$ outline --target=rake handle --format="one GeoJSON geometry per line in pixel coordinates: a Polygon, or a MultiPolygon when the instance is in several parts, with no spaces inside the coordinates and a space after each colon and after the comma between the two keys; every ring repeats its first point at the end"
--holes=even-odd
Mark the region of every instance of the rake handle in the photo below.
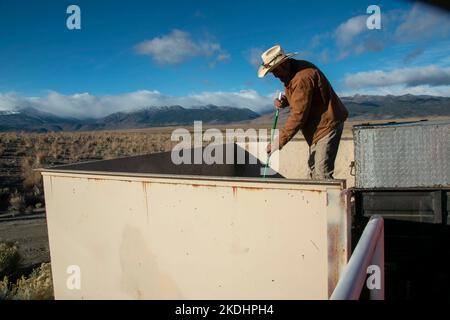
{"type": "MultiPolygon", "coordinates": [[[[279,113],[279,109],[277,107],[275,114],[273,126],[271,135],[270,144],[272,144],[276,127],[279,113]]],[[[269,154],[267,158],[266,164],[264,170],[263,175],[264,179],[266,176],[266,172],[269,165],[269,162],[271,154],[269,154]]]]}

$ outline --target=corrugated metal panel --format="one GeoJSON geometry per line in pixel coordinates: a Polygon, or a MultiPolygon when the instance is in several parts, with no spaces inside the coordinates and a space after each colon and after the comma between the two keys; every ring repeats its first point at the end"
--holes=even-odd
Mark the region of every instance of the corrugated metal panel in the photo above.
{"type": "Polygon", "coordinates": [[[427,121],[396,124],[356,126],[354,130],[356,171],[356,187],[361,188],[406,187],[434,187],[450,185],[450,121],[427,121]]]}

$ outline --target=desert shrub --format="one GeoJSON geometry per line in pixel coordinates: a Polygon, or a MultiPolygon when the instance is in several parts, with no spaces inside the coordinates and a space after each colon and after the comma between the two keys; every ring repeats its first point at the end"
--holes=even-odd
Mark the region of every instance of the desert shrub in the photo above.
{"type": "Polygon", "coordinates": [[[22,160],[22,164],[21,169],[23,181],[23,186],[26,188],[31,188],[36,185],[39,185],[41,182],[41,175],[39,172],[33,171],[33,169],[40,165],[40,161],[41,161],[43,156],[39,155],[39,160],[35,159],[34,161],[32,157],[26,157],[22,160]]]}
{"type": "Polygon", "coordinates": [[[9,298],[10,294],[10,289],[11,285],[9,281],[8,277],[5,276],[1,282],[0,280],[0,300],[5,300],[9,298]]]}
{"type": "Polygon", "coordinates": [[[23,276],[17,280],[15,284],[10,281],[8,277],[4,276],[3,281],[0,281],[0,300],[49,300],[54,299],[53,286],[50,263],[43,263],[39,268],[34,269],[28,277],[23,276]]]}
{"type": "Polygon", "coordinates": [[[11,298],[18,300],[49,300],[54,299],[53,292],[53,287],[51,271],[51,267],[50,263],[44,263],[38,268],[34,269],[28,278],[22,277],[21,279],[17,280],[16,284],[12,286],[11,291],[11,298]]]}
{"type": "Polygon", "coordinates": [[[16,245],[11,243],[6,243],[2,242],[4,243],[0,243],[0,279],[6,276],[8,276],[16,270],[21,260],[21,256],[16,245]]]}
{"type": "Polygon", "coordinates": [[[24,196],[22,195],[16,190],[10,197],[9,203],[10,202],[9,210],[15,213],[21,213],[25,208],[25,203],[24,196]]]}
{"type": "Polygon", "coordinates": [[[41,166],[45,164],[45,153],[41,151],[37,151],[35,155],[35,165],[37,166],[41,166]]]}
{"type": "Polygon", "coordinates": [[[24,201],[25,213],[32,213],[28,211],[30,211],[30,207],[32,208],[31,209],[35,207],[37,203],[42,203],[44,200],[44,195],[42,190],[42,186],[39,187],[35,185],[32,189],[27,190],[23,193],[22,194],[24,201]]]}
{"type": "Polygon", "coordinates": [[[25,214],[32,214],[33,212],[33,208],[35,207],[31,206],[27,206],[25,209],[25,214]]]}

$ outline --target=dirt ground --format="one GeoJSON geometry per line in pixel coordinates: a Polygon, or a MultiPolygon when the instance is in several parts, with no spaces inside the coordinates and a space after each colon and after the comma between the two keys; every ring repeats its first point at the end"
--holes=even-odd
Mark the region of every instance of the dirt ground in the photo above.
{"type": "Polygon", "coordinates": [[[39,265],[45,262],[50,262],[50,257],[48,236],[46,219],[44,215],[40,214],[35,217],[29,217],[24,219],[0,221],[0,242],[16,242],[22,257],[21,268],[26,269],[39,265]]]}

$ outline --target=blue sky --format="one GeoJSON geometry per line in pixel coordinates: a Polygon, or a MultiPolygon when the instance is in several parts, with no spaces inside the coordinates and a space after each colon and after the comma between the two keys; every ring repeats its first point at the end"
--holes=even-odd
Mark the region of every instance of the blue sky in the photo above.
{"type": "Polygon", "coordinates": [[[130,110],[144,106],[179,104],[187,106],[211,103],[251,108],[257,111],[270,104],[275,91],[283,86],[271,75],[261,80],[255,75],[261,52],[275,44],[281,44],[286,51],[300,51],[299,58],[311,61],[322,69],[340,95],[367,94],[425,94],[450,96],[450,14],[414,2],[398,1],[367,2],[358,0],[350,1],[211,1],[204,0],[166,1],[99,1],[2,0],[0,6],[0,110],[7,110],[19,106],[31,106],[61,115],[84,116],[101,116],[120,110],[130,110]],[[81,30],[70,30],[66,27],[67,7],[73,3],[81,8],[81,30]],[[381,10],[381,30],[371,30],[366,27],[367,6],[377,4],[381,10]]]}

